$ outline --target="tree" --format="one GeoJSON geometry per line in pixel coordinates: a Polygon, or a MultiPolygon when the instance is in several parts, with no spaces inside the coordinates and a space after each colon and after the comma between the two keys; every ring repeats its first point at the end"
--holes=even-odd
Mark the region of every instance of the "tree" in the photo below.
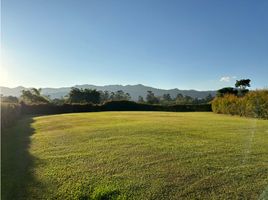
{"type": "Polygon", "coordinates": [[[184,98],[185,100],[185,104],[191,104],[192,103],[194,99],[190,96],[186,95],[184,98]]]}
{"type": "Polygon", "coordinates": [[[20,97],[23,102],[31,104],[34,103],[48,103],[50,101],[49,98],[42,95],[41,94],[41,87],[40,89],[32,88],[28,90],[22,90],[22,94],[21,97],[20,97]]]}
{"type": "Polygon", "coordinates": [[[238,90],[232,87],[224,87],[226,88],[219,89],[217,92],[217,96],[220,97],[224,96],[226,94],[232,94],[237,95],[238,94],[238,90]]]}
{"type": "Polygon", "coordinates": [[[67,101],[69,103],[92,103],[96,104],[100,103],[100,100],[101,96],[100,92],[94,89],[95,90],[89,89],[80,89],[72,87],[70,91],[68,96],[67,101]]]}
{"type": "Polygon", "coordinates": [[[18,103],[19,101],[17,97],[11,96],[3,96],[1,93],[1,102],[12,103],[18,103]]]}
{"type": "Polygon", "coordinates": [[[184,102],[184,96],[180,93],[178,93],[175,100],[176,102],[176,104],[183,104],[184,102]]]}
{"type": "Polygon", "coordinates": [[[205,98],[206,99],[204,99],[206,103],[208,103],[212,101],[213,100],[213,96],[209,93],[205,98]]]}
{"type": "Polygon", "coordinates": [[[111,93],[110,99],[116,101],[127,100],[128,102],[131,98],[130,94],[128,93],[123,92],[125,91],[119,90],[118,91],[114,92],[116,93],[112,92],[111,93]]]}
{"type": "Polygon", "coordinates": [[[250,87],[250,84],[251,80],[249,79],[243,79],[239,80],[236,80],[235,87],[240,88],[240,90],[243,90],[247,88],[245,87],[250,87]]]}
{"type": "Polygon", "coordinates": [[[109,101],[110,99],[110,95],[109,91],[105,91],[107,90],[103,91],[99,91],[100,93],[101,102],[103,103],[109,101]]]}
{"type": "Polygon", "coordinates": [[[160,103],[163,105],[169,105],[173,103],[174,103],[174,101],[171,96],[171,95],[167,93],[168,94],[163,94],[162,98],[161,96],[160,99],[160,103]]]}
{"type": "Polygon", "coordinates": [[[69,103],[82,103],[83,101],[83,92],[82,88],[81,90],[78,88],[72,87],[69,93],[66,101],[69,103]]]}
{"type": "Polygon", "coordinates": [[[140,103],[144,103],[144,98],[141,96],[138,97],[138,102],[140,103]]]}
{"type": "Polygon", "coordinates": [[[51,100],[51,103],[57,105],[63,105],[65,103],[65,99],[63,98],[55,98],[51,100]]]}
{"type": "Polygon", "coordinates": [[[250,81],[252,80],[248,79],[242,79],[240,80],[236,80],[236,82],[235,87],[238,88],[238,96],[243,96],[250,90],[246,89],[246,87],[250,87],[250,81]]]}
{"type": "Polygon", "coordinates": [[[125,100],[129,101],[131,98],[130,94],[128,93],[126,93],[125,96],[125,100]]]}
{"type": "Polygon", "coordinates": [[[116,93],[112,92],[110,94],[110,100],[115,100],[115,94],[116,93]]]}
{"type": "Polygon", "coordinates": [[[237,88],[230,87],[226,87],[221,89],[217,91],[217,96],[220,97],[224,96],[226,94],[232,94],[236,96],[243,96],[250,90],[246,89],[246,87],[250,87],[250,81],[252,80],[248,79],[243,79],[239,80],[236,80],[235,87],[237,88]]]}
{"type": "Polygon", "coordinates": [[[170,95],[171,94],[164,94],[163,96],[163,100],[166,101],[172,101],[172,99],[170,95]]]}
{"type": "Polygon", "coordinates": [[[156,97],[152,91],[147,91],[147,94],[146,99],[149,104],[155,104],[159,103],[159,99],[156,97]]]}
{"type": "Polygon", "coordinates": [[[93,89],[84,89],[83,93],[83,97],[86,103],[92,103],[96,104],[100,103],[100,92],[95,89],[91,90],[93,89]]]}
{"type": "Polygon", "coordinates": [[[124,92],[121,90],[119,90],[115,92],[115,99],[113,100],[123,100],[124,98],[124,92]]]}

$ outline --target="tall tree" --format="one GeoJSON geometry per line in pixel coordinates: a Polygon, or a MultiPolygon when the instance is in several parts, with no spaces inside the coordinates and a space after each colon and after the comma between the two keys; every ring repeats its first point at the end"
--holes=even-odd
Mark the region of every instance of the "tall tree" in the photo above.
{"type": "Polygon", "coordinates": [[[240,80],[236,80],[235,87],[240,88],[242,90],[246,89],[246,87],[250,87],[250,84],[251,80],[249,79],[242,79],[240,80]]]}
{"type": "Polygon", "coordinates": [[[144,103],[144,98],[141,96],[138,97],[138,102],[140,103],[144,103]]]}
{"type": "Polygon", "coordinates": [[[172,99],[170,95],[171,94],[164,94],[163,96],[163,100],[166,101],[171,101],[172,99]]]}
{"type": "Polygon", "coordinates": [[[213,97],[210,92],[205,98],[206,99],[204,99],[206,103],[208,103],[212,101],[213,99],[213,97]]]}
{"type": "Polygon", "coordinates": [[[159,98],[156,97],[152,91],[147,91],[147,95],[146,98],[147,102],[151,104],[155,104],[159,103],[159,98]]]}
{"type": "Polygon", "coordinates": [[[130,100],[131,98],[130,94],[128,93],[123,92],[125,91],[119,90],[117,91],[114,93],[115,92],[111,92],[111,97],[110,95],[111,100],[117,101],[126,100],[130,100]]]}
{"type": "Polygon", "coordinates": [[[42,95],[41,94],[41,89],[32,88],[28,90],[22,90],[22,92],[21,97],[20,97],[23,102],[31,104],[46,103],[48,103],[50,100],[46,97],[42,95]]]}
{"type": "Polygon", "coordinates": [[[80,89],[72,87],[70,91],[68,96],[67,101],[69,103],[92,103],[96,104],[100,103],[100,99],[101,95],[99,91],[90,89],[80,89]]]}
{"type": "Polygon", "coordinates": [[[184,96],[180,93],[178,93],[175,99],[176,104],[184,104],[184,96]]]}
{"type": "Polygon", "coordinates": [[[110,100],[110,95],[109,91],[105,91],[107,90],[103,91],[99,91],[100,93],[101,102],[104,103],[110,100]]]}
{"type": "Polygon", "coordinates": [[[244,96],[249,90],[248,91],[247,87],[250,87],[250,81],[252,80],[248,79],[240,79],[242,80],[237,80],[235,84],[235,87],[238,88],[238,96],[244,96]]]}

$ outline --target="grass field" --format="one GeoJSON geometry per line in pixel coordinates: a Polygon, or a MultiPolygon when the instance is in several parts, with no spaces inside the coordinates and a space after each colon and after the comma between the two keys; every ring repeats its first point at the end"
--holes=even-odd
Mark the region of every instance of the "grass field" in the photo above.
{"type": "Polygon", "coordinates": [[[268,121],[227,116],[210,113],[178,113],[156,112],[103,112],[99,113],[86,113],[55,115],[35,117],[24,117],[15,126],[2,132],[2,199],[121,199],[247,199],[266,199],[268,190],[268,121]]]}

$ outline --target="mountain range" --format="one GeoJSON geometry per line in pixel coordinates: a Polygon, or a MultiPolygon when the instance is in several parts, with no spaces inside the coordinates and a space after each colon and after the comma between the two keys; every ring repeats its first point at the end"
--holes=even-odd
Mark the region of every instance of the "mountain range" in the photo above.
{"type": "MultiPolygon", "coordinates": [[[[135,101],[138,100],[138,97],[141,96],[145,98],[147,94],[147,91],[152,91],[155,95],[156,96],[161,96],[168,93],[170,94],[172,98],[176,97],[179,93],[185,96],[187,95],[192,97],[195,98],[204,98],[208,95],[210,94],[215,97],[216,91],[208,91],[186,90],[181,90],[176,88],[172,89],[160,89],[140,84],[134,85],[110,85],[100,86],[85,84],[83,85],[77,85],[73,86],[73,87],[86,89],[85,88],[100,90],[103,91],[115,92],[119,90],[121,90],[125,92],[130,94],[131,98],[135,101]]],[[[60,88],[41,88],[42,90],[41,94],[45,95],[49,95],[52,99],[55,98],[59,98],[63,97],[68,94],[71,88],[72,87],[62,87],[60,88]]],[[[0,93],[5,96],[14,96],[18,97],[21,95],[21,91],[25,89],[30,89],[21,86],[13,88],[6,87],[0,86],[0,93]]]]}

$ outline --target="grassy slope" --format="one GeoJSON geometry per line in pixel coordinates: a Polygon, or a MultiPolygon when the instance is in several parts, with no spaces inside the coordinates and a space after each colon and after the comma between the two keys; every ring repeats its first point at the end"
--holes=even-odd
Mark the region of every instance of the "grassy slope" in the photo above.
{"type": "Polygon", "coordinates": [[[177,113],[155,112],[104,112],[100,113],[90,113],[55,115],[21,119],[16,126],[9,130],[5,130],[2,136],[2,199],[14,199],[21,197],[28,199],[104,199],[108,197],[127,199],[257,199],[264,196],[265,189],[268,185],[268,121],[227,116],[210,113],[177,113]]]}

